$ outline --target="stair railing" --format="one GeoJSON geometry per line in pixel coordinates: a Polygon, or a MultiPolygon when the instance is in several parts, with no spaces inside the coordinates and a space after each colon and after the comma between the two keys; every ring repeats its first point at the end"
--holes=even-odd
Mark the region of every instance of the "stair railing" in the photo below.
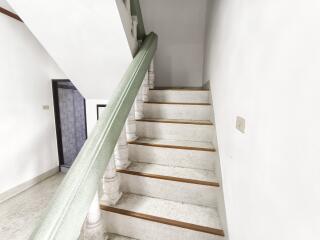
{"type": "MultiPolygon", "coordinates": [[[[119,12],[123,25],[126,35],[130,49],[134,57],[137,51],[139,46],[137,32],[138,25],[143,25],[143,22],[138,23],[138,19],[137,16],[131,14],[132,10],[131,9],[131,0],[116,0],[116,2],[119,12]]],[[[145,34],[144,32],[144,36],[145,38],[145,34]]]]}
{"type": "Polygon", "coordinates": [[[142,12],[140,6],[139,0],[130,0],[130,6],[131,15],[136,17],[137,19],[138,24],[137,27],[137,39],[140,41],[144,40],[145,34],[145,30],[143,21],[142,12]]]}
{"type": "MultiPolygon", "coordinates": [[[[69,240],[78,239],[84,222],[86,220],[92,223],[101,224],[98,196],[97,191],[102,178],[112,179],[116,177],[115,165],[124,168],[129,164],[128,160],[121,150],[121,146],[126,145],[127,139],[132,141],[135,137],[134,115],[139,115],[141,108],[141,104],[140,100],[144,100],[144,90],[150,86],[147,72],[153,72],[152,62],[157,46],[157,34],[151,33],[145,37],[141,46],[128,68],[121,81],[110,100],[108,106],[100,118],[67,174],[58,189],[55,195],[51,201],[45,215],[40,224],[32,234],[31,239],[38,240],[69,240]],[[132,110],[135,104],[136,110],[132,110]]],[[[119,192],[114,195],[114,187],[104,183],[102,201],[107,201],[107,204],[113,204],[118,200],[121,195],[119,192]]],[[[102,239],[102,233],[94,232],[99,235],[96,239],[102,239]]]]}

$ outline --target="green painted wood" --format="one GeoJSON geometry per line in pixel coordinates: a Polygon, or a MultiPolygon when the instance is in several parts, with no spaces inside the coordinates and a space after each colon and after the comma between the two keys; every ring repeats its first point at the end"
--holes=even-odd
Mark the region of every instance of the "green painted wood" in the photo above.
{"type": "Polygon", "coordinates": [[[144,24],[139,0],[131,0],[130,4],[131,10],[131,15],[133,16],[137,16],[138,20],[137,32],[137,36],[138,40],[144,40],[145,36],[146,36],[144,24]]]}
{"type": "Polygon", "coordinates": [[[93,131],[88,138],[75,161],[54,196],[45,215],[37,229],[35,230],[30,239],[37,240],[75,240],[79,237],[82,225],[86,217],[86,215],[108,163],[131,108],[156,50],[158,36],[151,32],[144,41],[139,51],[133,60],[122,79],[118,87],[111,98],[108,106],[97,123],[93,131]]]}

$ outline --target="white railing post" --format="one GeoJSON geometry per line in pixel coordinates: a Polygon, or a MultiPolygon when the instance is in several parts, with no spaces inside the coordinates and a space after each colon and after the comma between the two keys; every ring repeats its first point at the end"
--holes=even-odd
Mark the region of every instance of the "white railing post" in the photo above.
{"type": "Polygon", "coordinates": [[[98,193],[96,193],[94,198],[88,211],[87,217],[83,227],[82,234],[79,239],[88,240],[107,240],[108,238],[104,231],[101,216],[101,212],[99,202],[98,193]]]}
{"type": "Polygon", "coordinates": [[[155,85],[155,78],[154,63],[154,59],[152,59],[151,64],[150,64],[148,72],[149,84],[150,89],[154,89],[155,85]]]}
{"type": "Polygon", "coordinates": [[[137,16],[132,16],[132,21],[131,34],[134,40],[134,48],[133,50],[134,54],[138,51],[139,45],[137,38],[138,38],[137,33],[138,20],[137,16]]]}
{"type": "Polygon", "coordinates": [[[143,96],[143,83],[140,88],[136,97],[135,104],[135,119],[143,119],[144,116],[143,111],[143,103],[144,105],[143,96]]]}
{"type": "Polygon", "coordinates": [[[143,91],[142,89],[143,94],[142,98],[144,102],[148,102],[149,98],[149,83],[148,74],[147,72],[143,81],[142,85],[143,91]]]}
{"type": "Polygon", "coordinates": [[[101,200],[102,203],[111,206],[116,204],[121,197],[122,196],[122,192],[120,192],[120,180],[119,175],[116,170],[115,161],[114,155],[112,155],[109,162],[104,174],[102,182],[103,188],[103,194],[101,200]]]}
{"type": "Polygon", "coordinates": [[[126,133],[127,139],[129,142],[137,139],[136,131],[135,114],[135,105],[134,103],[128,115],[128,117],[126,121],[126,133]]]}
{"type": "Polygon", "coordinates": [[[116,146],[114,152],[115,162],[117,169],[125,169],[130,165],[128,148],[127,139],[125,131],[125,129],[124,127],[120,135],[116,146]]]}
{"type": "Polygon", "coordinates": [[[103,178],[103,190],[102,205],[104,201],[108,205],[115,204],[121,196],[119,188],[119,177],[116,172],[113,154],[113,149],[107,146],[116,146],[117,138],[123,129],[123,124],[132,107],[138,88],[142,83],[146,69],[150,64],[156,50],[158,38],[155,33],[150,33],[144,40],[144,42],[135,58],[130,65],[113,96],[110,99],[109,106],[102,115],[99,123],[95,125],[85,144],[81,150],[69,172],[65,177],[62,186],[61,184],[39,225],[31,235],[31,239],[36,240],[49,240],[54,239],[58,240],[73,239],[78,239],[87,216],[88,223],[86,227],[92,225],[99,226],[99,205],[96,194],[99,187],[97,183],[103,178]],[[92,200],[95,196],[95,205],[92,205],[92,200]],[[95,211],[95,214],[90,214],[95,211]]]}
{"type": "Polygon", "coordinates": [[[123,0],[123,2],[129,14],[131,15],[131,7],[130,0],[123,0]]]}

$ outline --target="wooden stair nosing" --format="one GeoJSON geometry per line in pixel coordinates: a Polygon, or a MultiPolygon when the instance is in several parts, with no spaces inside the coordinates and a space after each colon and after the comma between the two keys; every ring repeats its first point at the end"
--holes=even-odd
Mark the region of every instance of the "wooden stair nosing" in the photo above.
{"type": "Polygon", "coordinates": [[[211,152],[215,152],[217,151],[213,148],[195,147],[185,146],[181,146],[165,144],[158,144],[150,143],[135,141],[129,141],[128,144],[140,145],[145,146],[157,147],[162,148],[169,148],[178,149],[187,150],[204,151],[211,152]]]}
{"type": "Polygon", "coordinates": [[[157,88],[149,89],[151,91],[155,90],[156,91],[162,91],[166,90],[173,91],[210,91],[209,89],[199,88],[182,88],[166,87],[155,87],[157,88]]]}
{"type": "Polygon", "coordinates": [[[199,125],[206,125],[211,126],[214,124],[210,122],[203,122],[197,121],[195,120],[194,122],[190,121],[176,121],[173,119],[160,119],[162,120],[158,119],[136,119],[136,121],[143,122],[150,122],[165,123],[182,124],[199,125]]]}
{"type": "Polygon", "coordinates": [[[185,105],[200,106],[211,106],[211,104],[209,103],[191,103],[175,102],[158,102],[152,101],[143,102],[146,104],[156,104],[163,105],[161,104],[166,105],[164,104],[171,105],[185,105]]]}
{"type": "Polygon", "coordinates": [[[132,211],[108,206],[101,204],[100,207],[102,210],[114,213],[137,218],[145,220],[154,222],[173,226],[187,229],[200,232],[211,234],[215,235],[224,236],[224,232],[222,229],[218,229],[189,223],[184,222],[156,216],[151,215],[132,211]]]}
{"type": "Polygon", "coordinates": [[[124,169],[117,169],[117,172],[126,174],[138,176],[151,178],[164,180],[180,182],[185,183],[189,183],[193,184],[209,186],[214,187],[218,187],[220,186],[218,182],[212,182],[199,180],[183,178],[168,176],[161,175],[148,173],[140,172],[124,169]]]}

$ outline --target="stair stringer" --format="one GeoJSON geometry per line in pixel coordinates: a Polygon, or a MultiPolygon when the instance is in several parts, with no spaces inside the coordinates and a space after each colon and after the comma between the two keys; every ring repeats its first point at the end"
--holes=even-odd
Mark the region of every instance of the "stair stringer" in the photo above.
{"type": "MultiPolygon", "coordinates": [[[[215,164],[215,171],[217,178],[220,183],[220,194],[217,195],[217,199],[216,199],[218,214],[219,212],[220,221],[225,233],[224,239],[227,240],[229,239],[227,222],[225,205],[224,196],[223,183],[221,169],[220,159],[219,154],[219,150],[217,136],[217,130],[213,136],[212,142],[214,142],[216,147],[217,153],[215,164]]],[[[211,112],[210,119],[211,122],[215,123],[214,108],[214,104],[212,98],[212,91],[210,83],[206,86],[210,92],[209,97],[209,104],[210,102],[212,108],[211,112]]]]}

